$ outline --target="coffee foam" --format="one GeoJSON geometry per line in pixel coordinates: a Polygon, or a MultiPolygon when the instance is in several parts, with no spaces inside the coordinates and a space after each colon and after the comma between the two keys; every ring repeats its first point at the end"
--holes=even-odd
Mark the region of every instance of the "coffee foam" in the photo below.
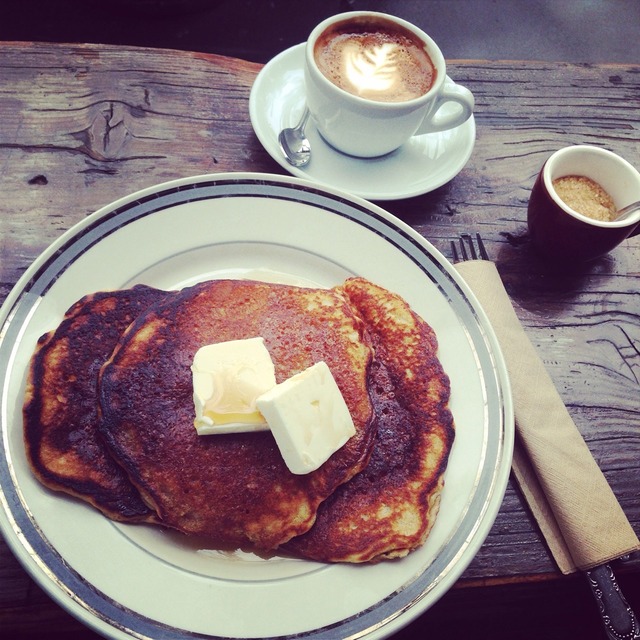
{"type": "Polygon", "coordinates": [[[414,99],[428,92],[434,81],[436,73],[434,66],[426,51],[411,38],[395,31],[374,30],[376,27],[356,32],[349,30],[325,33],[317,41],[314,53],[320,71],[332,82],[346,91],[362,98],[387,102],[400,102],[414,99]]]}

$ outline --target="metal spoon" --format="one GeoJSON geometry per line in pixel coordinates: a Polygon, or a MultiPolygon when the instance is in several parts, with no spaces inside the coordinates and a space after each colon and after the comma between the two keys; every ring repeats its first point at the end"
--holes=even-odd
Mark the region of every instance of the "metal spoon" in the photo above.
{"type": "Polygon", "coordinates": [[[294,128],[286,128],[281,131],[278,137],[280,147],[288,162],[295,167],[301,167],[306,165],[309,161],[311,157],[311,149],[309,141],[305,136],[304,130],[310,114],[308,108],[306,108],[299,123],[294,128]]]}
{"type": "Polygon", "coordinates": [[[634,213],[640,210],[640,200],[630,204],[617,211],[615,218],[612,219],[612,221],[619,221],[629,217],[634,213]]]}

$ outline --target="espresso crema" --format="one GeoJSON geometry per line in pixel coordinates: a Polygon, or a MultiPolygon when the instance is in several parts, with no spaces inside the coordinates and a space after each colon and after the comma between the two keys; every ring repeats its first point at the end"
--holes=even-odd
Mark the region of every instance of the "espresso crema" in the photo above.
{"type": "Polygon", "coordinates": [[[370,100],[386,102],[403,102],[417,98],[428,92],[436,79],[436,70],[421,41],[410,32],[389,23],[363,23],[349,22],[336,25],[319,36],[314,48],[314,58],[319,69],[331,82],[349,93],[370,100]]]}

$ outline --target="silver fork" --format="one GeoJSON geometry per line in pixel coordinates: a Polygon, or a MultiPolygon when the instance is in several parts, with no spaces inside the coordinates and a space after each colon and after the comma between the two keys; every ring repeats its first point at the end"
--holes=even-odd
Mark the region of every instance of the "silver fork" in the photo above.
{"type": "Polygon", "coordinates": [[[458,239],[459,247],[458,253],[458,246],[455,241],[451,240],[451,249],[454,262],[482,259],[489,260],[488,254],[483,241],[479,233],[474,234],[476,238],[475,245],[472,235],[468,233],[462,233],[458,239]]]}
{"type": "MultiPolygon", "coordinates": [[[[609,564],[603,564],[584,572],[597,604],[606,635],[609,640],[640,640],[640,626],[634,612],[629,605],[620,588],[614,573],[609,564]]],[[[451,240],[451,251],[454,262],[483,259],[490,260],[483,241],[479,233],[475,233],[475,241],[471,233],[462,233],[457,241],[451,240]]],[[[629,557],[622,557],[623,561],[629,557]]]]}

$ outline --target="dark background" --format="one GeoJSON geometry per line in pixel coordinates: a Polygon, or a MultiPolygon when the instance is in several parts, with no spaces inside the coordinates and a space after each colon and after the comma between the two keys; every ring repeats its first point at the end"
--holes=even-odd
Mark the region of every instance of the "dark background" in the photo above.
{"type": "MultiPolygon", "coordinates": [[[[343,11],[369,9],[389,12],[418,24],[439,43],[447,59],[536,60],[582,63],[640,63],[640,0],[391,0],[385,1],[323,0],[0,0],[0,40],[119,44],[181,49],[228,55],[263,63],[282,50],[305,40],[312,27],[324,17],[343,11]]],[[[603,636],[596,608],[584,578],[577,576],[551,583],[541,582],[525,585],[505,585],[479,591],[472,587],[450,591],[428,614],[429,637],[504,640],[600,640],[603,636]]],[[[619,580],[632,601],[640,599],[640,576],[625,575],[623,570],[619,580]]],[[[416,638],[417,626],[412,625],[399,635],[403,639],[416,638]]],[[[424,621],[418,633],[424,638],[424,621]]]]}
{"type": "Polygon", "coordinates": [[[343,11],[369,9],[392,13],[418,24],[438,42],[447,59],[538,60],[589,63],[607,62],[640,63],[640,0],[284,0],[0,0],[0,40],[109,43],[171,48],[225,54],[263,63],[284,49],[305,40],[312,27],[324,17],[343,11]]]}

